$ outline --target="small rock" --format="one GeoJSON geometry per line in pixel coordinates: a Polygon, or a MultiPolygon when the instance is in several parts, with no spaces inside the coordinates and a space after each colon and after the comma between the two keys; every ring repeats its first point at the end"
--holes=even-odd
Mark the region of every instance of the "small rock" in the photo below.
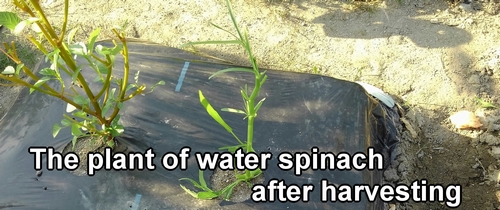
{"type": "Polygon", "coordinates": [[[36,170],[36,176],[38,177],[42,176],[43,172],[42,170],[38,170],[37,172],[36,170]]]}
{"type": "Polygon", "coordinates": [[[429,21],[433,24],[437,24],[440,23],[438,19],[434,18],[429,21]]]}
{"type": "Polygon", "coordinates": [[[468,80],[468,83],[471,84],[478,84],[480,83],[480,79],[478,75],[471,75],[468,80]]]}
{"type": "Polygon", "coordinates": [[[479,118],[473,113],[469,111],[460,111],[450,116],[449,118],[451,122],[456,128],[461,129],[475,128],[479,128],[483,125],[482,124],[479,120],[479,118]]]}
{"type": "Polygon", "coordinates": [[[496,159],[500,159],[500,147],[496,146],[492,147],[491,147],[490,151],[489,151],[491,155],[492,156],[496,159]]]}
{"type": "Polygon", "coordinates": [[[488,133],[486,133],[482,135],[479,138],[480,142],[486,143],[491,146],[496,145],[500,145],[500,140],[499,138],[492,135],[488,133]]]}
{"type": "Polygon", "coordinates": [[[397,171],[394,169],[389,169],[384,172],[384,176],[385,180],[389,182],[393,182],[398,180],[401,178],[397,175],[397,171]]]}

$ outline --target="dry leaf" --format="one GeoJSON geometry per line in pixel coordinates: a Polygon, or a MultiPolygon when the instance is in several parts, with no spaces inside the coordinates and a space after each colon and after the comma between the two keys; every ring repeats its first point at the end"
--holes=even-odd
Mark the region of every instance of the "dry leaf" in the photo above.
{"type": "Polygon", "coordinates": [[[473,113],[469,111],[460,111],[450,116],[451,123],[457,128],[460,129],[477,128],[481,128],[482,124],[479,120],[479,118],[473,113]]]}

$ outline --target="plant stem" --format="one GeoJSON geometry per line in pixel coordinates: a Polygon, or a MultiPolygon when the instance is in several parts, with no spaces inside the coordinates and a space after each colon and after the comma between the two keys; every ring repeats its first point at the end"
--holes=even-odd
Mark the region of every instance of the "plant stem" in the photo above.
{"type": "Polygon", "coordinates": [[[115,30],[112,31],[119,37],[119,38],[123,45],[122,54],[122,55],[124,59],[124,74],[123,79],[121,82],[121,84],[119,96],[119,100],[115,105],[114,110],[110,117],[109,118],[106,123],[106,126],[109,126],[113,120],[118,114],[120,109],[118,107],[120,102],[124,101],[125,94],[128,81],[129,69],[129,63],[128,48],[126,38],[122,36],[115,30]]]}

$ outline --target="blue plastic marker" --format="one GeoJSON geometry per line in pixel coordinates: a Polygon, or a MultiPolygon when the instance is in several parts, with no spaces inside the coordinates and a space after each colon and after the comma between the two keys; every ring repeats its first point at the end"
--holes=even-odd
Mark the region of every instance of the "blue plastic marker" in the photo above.
{"type": "Polygon", "coordinates": [[[141,194],[136,194],[136,196],[133,204],[131,209],[133,210],[137,210],[139,206],[140,201],[142,196],[141,194]]]}
{"type": "Polygon", "coordinates": [[[179,92],[186,74],[188,67],[190,62],[188,62],[186,61],[182,70],[179,78],[178,81],[177,85],[175,89],[176,92],[179,92]]]}

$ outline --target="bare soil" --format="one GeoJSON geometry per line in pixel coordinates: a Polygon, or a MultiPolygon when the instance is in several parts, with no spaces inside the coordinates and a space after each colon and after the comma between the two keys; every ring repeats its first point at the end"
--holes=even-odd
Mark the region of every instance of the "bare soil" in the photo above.
{"type": "MultiPolygon", "coordinates": [[[[392,182],[409,184],[416,179],[427,179],[429,183],[458,184],[462,186],[463,201],[459,209],[500,209],[500,189],[498,185],[498,177],[500,152],[498,132],[500,113],[497,109],[485,109],[478,106],[476,96],[495,105],[500,104],[498,92],[500,72],[500,3],[496,0],[469,1],[465,3],[440,0],[395,0],[362,2],[326,0],[262,1],[233,1],[233,7],[238,23],[248,29],[254,53],[262,67],[288,71],[315,73],[352,81],[363,81],[376,86],[391,94],[406,111],[401,154],[385,177],[392,182]],[[448,119],[451,114],[460,110],[474,111],[479,117],[484,127],[471,130],[457,130],[448,119]]],[[[111,34],[109,28],[129,20],[128,36],[175,47],[191,41],[222,40],[232,38],[225,33],[211,26],[211,22],[224,28],[233,29],[223,0],[164,1],[152,0],[91,0],[87,1],[73,0],[70,4],[70,28],[78,27],[82,29],[76,39],[85,40],[87,34],[97,27],[103,28],[102,40],[111,34]]],[[[246,56],[239,48],[231,46],[205,46],[194,49],[199,53],[210,55],[241,65],[249,65],[246,56]]],[[[59,25],[62,20],[63,0],[41,0],[51,20],[59,25]]],[[[15,98],[15,89],[8,87],[0,87],[0,113],[6,113],[15,98]]],[[[396,205],[396,209],[447,209],[445,205],[439,202],[425,203],[408,202],[396,205]]],[[[10,0],[1,0],[0,11],[13,11],[10,0]]]]}

